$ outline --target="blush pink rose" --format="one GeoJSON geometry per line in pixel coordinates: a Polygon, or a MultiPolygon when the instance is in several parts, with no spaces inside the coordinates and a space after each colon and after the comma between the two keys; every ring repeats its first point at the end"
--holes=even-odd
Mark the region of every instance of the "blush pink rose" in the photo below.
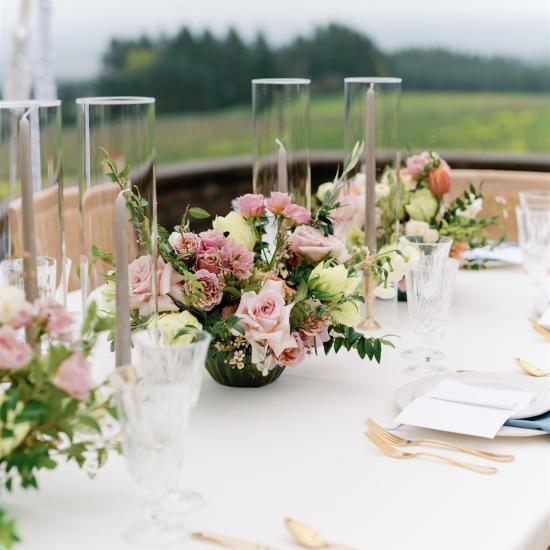
{"type": "Polygon", "coordinates": [[[45,323],[45,328],[49,335],[54,339],[67,341],[71,339],[74,320],[72,316],[64,309],[62,305],[56,302],[53,298],[50,298],[36,303],[37,310],[36,315],[39,321],[45,323]]]}
{"type": "Polygon", "coordinates": [[[202,246],[204,250],[211,248],[218,248],[222,246],[226,239],[223,232],[217,230],[209,229],[198,234],[201,240],[202,246]]]}
{"type": "Polygon", "coordinates": [[[416,178],[422,175],[425,171],[426,165],[432,162],[432,157],[428,151],[425,151],[417,155],[413,155],[407,158],[406,164],[406,168],[404,173],[408,174],[416,178]]]}
{"type": "Polygon", "coordinates": [[[326,236],[319,230],[311,226],[305,225],[300,225],[289,238],[290,249],[297,254],[311,261],[319,261],[329,256],[334,258],[341,262],[347,261],[350,257],[343,242],[334,236],[326,236]]]}
{"type": "Polygon", "coordinates": [[[17,369],[23,367],[31,360],[32,354],[31,348],[26,343],[17,337],[17,332],[10,326],[7,325],[0,328],[0,369],[17,369]]]}
{"type": "Polygon", "coordinates": [[[209,248],[202,251],[197,255],[195,266],[195,270],[199,270],[203,269],[215,274],[219,274],[221,270],[220,265],[220,260],[218,250],[215,248],[209,248]]]}
{"type": "Polygon", "coordinates": [[[267,280],[259,292],[247,292],[243,293],[235,315],[240,318],[240,323],[245,331],[245,338],[250,343],[252,350],[252,362],[259,362],[263,360],[268,346],[277,357],[286,349],[299,347],[290,331],[289,317],[293,304],[285,305],[283,294],[283,282],[267,280]]]}
{"type": "Polygon", "coordinates": [[[305,346],[308,347],[317,347],[322,345],[322,344],[330,339],[328,331],[329,321],[328,316],[320,316],[313,314],[302,322],[299,332],[305,346]]]}
{"type": "MultiPolygon", "coordinates": [[[[152,278],[153,274],[151,257],[144,255],[135,260],[128,266],[129,286],[130,307],[133,309],[138,309],[141,316],[146,316],[151,315],[154,311],[154,299],[152,295],[152,278]]],[[[159,256],[157,263],[157,268],[156,272],[157,280],[158,312],[175,311],[179,310],[171,298],[171,296],[180,301],[183,299],[183,292],[180,284],[183,279],[172,267],[172,266],[159,256]]]]}
{"type": "Polygon", "coordinates": [[[270,198],[267,202],[267,209],[271,212],[276,215],[282,214],[286,207],[291,204],[291,199],[288,193],[278,192],[272,192],[270,198]]]}
{"type": "Polygon", "coordinates": [[[265,202],[263,194],[252,194],[248,193],[238,198],[237,201],[239,211],[243,216],[248,217],[256,217],[260,216],[264,213],[265,207],[265,202]]]}
{"type": "Polygon", "coordinates": [[[299,205],[291,204],[284,208],[283,214],[286,219],[285,221],[287,226],[306,224],[310,223],[311,219],[311,212],[305,208],[299,205]]]}
{"type": "Polygon", "coordinates": [[[223,294],[217,275],[204,269],[201,269],[195,273],[195,278],[202,284],[202,293],[204,297],[197,301],[197,305],[206,311],[210,311],[221,302],[223,294]]]}
{"type": "Polygon", "coordinates": [[[364,225],[365,217],[365,208],[366,176],[361,173],[357,173],[349,182],[347,191],[343,190],[339,192],[338,201],[340,206],[338,208],[331,210],[330,214],[336,223],[337,235],[347,232],[347,223],[359,228],[364,225]]]}
{"type": "Polygon", "coordinates": [[[243,245],[231,240],[227,240],[223,245],[220,252],[220,257],[223,267],[231,273],[236,279],[245,279],[250,277],[252,273],[252,268],[254,264],[254,253],[250,251],[243,245]]]}
{"type": "Polygon", "coordinates": [[[31,304],[27,302],[23,307],[8,323],[12,328],[19,329],[27,326],[37,314],[38,310],[37,305],[31,304]]]}
{"type": "Polygon", "coordinates": [[[428,182],[430,189],[435,196],[439,197],[450,191],[452,185],[451,170],[449,166],[445,161],[441,159],[438,166],[428,174],[428,182]]]}
{"type": "Polygon", "coordinates": [[[288,348],[278,355],[275,358],[278,364],[284,366],[295,366],[302,362],[305,356],[305,351],[304,344],[301,339],[299,334],[296,332],[292,334],[296,344],[295,347],[288,348]]]}
{"type": "Polygon", "coordinates": [[[90,374],[90,367],[84,356],[80,353],[75,353],[60,363],[52,383],[72,397],[82,400],[87,399],[93,384],[90,374]]]}
{"type": "Polygon", "coordinates": [[[195,254],[201,247],[201,240],[199,236],[193,233],[189,232],[182,233],[178,232],[172,232],[168,240],[171,246],[178,255],[189,254],[195,254]]]}

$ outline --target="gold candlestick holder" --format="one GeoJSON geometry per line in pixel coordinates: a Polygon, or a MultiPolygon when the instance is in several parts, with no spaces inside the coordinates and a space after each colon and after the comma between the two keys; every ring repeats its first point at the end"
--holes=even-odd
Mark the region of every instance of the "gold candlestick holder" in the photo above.
{"type": "Polygon", "coordinates": [[[365,331],[375,331],[381,328],[379,323],[374,319],[374,300],[375,302],[374,289],[376,286],[376,282],[368,269],[366,269],[363,276],[362,287],[363,285],[363,296],[365,304],[363,319],[361,321],[358,326],[359,329],[365,331]]]}

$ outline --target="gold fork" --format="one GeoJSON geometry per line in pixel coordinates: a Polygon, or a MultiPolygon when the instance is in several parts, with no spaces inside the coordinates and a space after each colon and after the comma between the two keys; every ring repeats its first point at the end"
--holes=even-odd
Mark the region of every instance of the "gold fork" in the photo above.
{"type": "Polygon", "coordinates": [[[540,334],[547,342],[550,342],[550,330],[545,328],[537,322],[534,318],[530,317],[529,320],[534,330],[540,334]]]}
{"type": "Polygon", "coordinates": [[[494,453],[461,446],[450,443],[444,441],[424,438],[415,440],[405,439],[395,434],[388,432],[373,420],[369,418],[363,423],[371,430],[377,433],[390,444],[396,446],[408,446],[429,445],[442,447],[456,450],[468,454],[482,458],[499,462],[511,462],[516,458],[512,455],[494,453]]]}
{"type": "Polygon", "coordinates": [[[438,459],[457,466],[482,474],[493,474],[497,472],[497,468],[481,466],[465,462],[442,455],[429,452],[420,452],[410,453],[401,451],[390,445],[386,440],[381,438],[377,433],[369,431],[364,433],[369,440],[385,454],[391,457],[399,459],[404,459],[422,457],[424,456],[438,459]]]}

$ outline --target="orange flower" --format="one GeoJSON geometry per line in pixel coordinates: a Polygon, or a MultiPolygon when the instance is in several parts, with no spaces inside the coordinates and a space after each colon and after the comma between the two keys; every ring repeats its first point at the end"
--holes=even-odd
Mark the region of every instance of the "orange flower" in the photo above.
{"type": "Polygon", "coordinates": [[[428,174],[428,183],[432,192],[435,196],[441,196],[450,191],[452,182],[451,175],[451,170],[448,164],[443,160],[441,160],[438,166],[428,174]]]}

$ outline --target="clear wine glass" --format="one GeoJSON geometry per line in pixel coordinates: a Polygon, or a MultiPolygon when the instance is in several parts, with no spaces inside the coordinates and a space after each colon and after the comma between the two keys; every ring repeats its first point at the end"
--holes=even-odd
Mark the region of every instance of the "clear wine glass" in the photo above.
{"type": "Polygon", "coordinates": [[[421,347],[404,353],[404,357],[418,361],[414,364],[406,368],[405,372],[412,375],[425,376],[447,372],[443,366],[433,364],[444,358],[444,354],[433,347],[444,335],[449,317],[456,276],[459,266],[459,261],[447,258],[444,261],[428,265],[419,265],[406,275],[408,312],[416,337],[421,341],[421,347]]]}
{"type": "Polygon", "coordinates": [[[182,487],[182,476],[185,451],[185,434],[191,413],[198,400],[202,378],[199,374],[203,368],[211,336],[205,332],[198,332],[190,344],[165,346],[151,342],[146,344],[146,335],[141,348],[142,354],[134,366],[119,367],[112,377],[120,420],[123,451],[128,467],[149,509],[149,518],[129,529],[124,536],[129,542],[152,546],[173,544],[188,538],[189,534],[182,522],[181,505],[188,497],[182,487]],[[147,352],[154,347],[158,350],[155,354],[147,352]]]}
{"type": "Polygon", "coordinates": [[[419,265],[433,265],[439,263],[444,263],[449,256],[453,240],[451,237],[443,236],[439,237],[438,242],[424,242],[423,237],[411,236],[403,237],[408,243],[419,251],[420,255],[419,265]]]}
{"type": "MultiPolygon", "coordinates": [[[[55,297],[56,285],[57,263],[55,258],[44,256],[38,256],[36,260],[37,272],[38,298],[43,299],[55,297]]],[[[18,288],[24,293],[25,274],[23,257],[3,260],[0,264],[1,279],[7,284],[18,288]]]]}

